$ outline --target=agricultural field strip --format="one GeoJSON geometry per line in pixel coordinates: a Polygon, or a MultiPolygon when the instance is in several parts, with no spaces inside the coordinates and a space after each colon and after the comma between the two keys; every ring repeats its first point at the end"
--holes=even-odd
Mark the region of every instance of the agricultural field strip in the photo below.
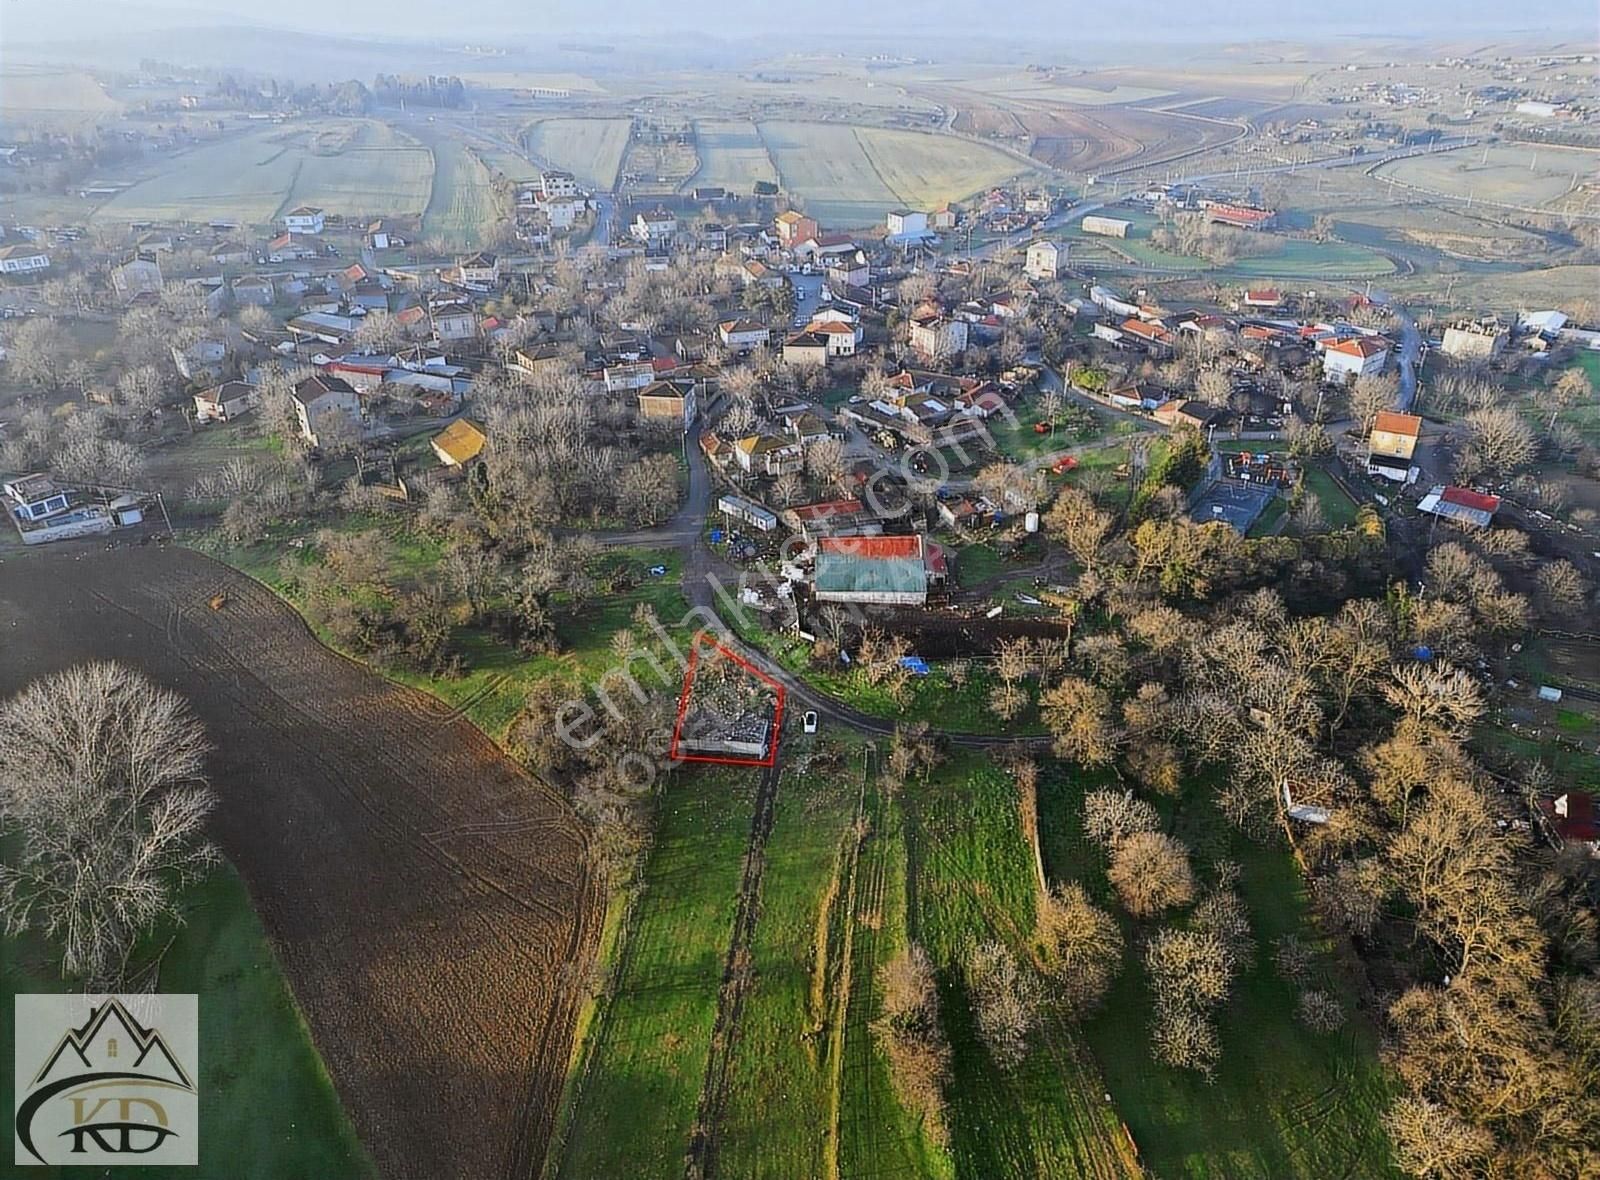
{"type": "Polygon", "coordinates": [[[617,936],[617,958],[584,1047],[560,1142],[553,1145],[545,1175],[584,1180],[597,1176],[628,1175],[636,1180],[681,1178],[717,1014],[720,978],[731,934],[742,849],[747,848],[754,811],[754,793],[747,776],[697,767],[670,778],[658,800],[659,815],[641,890],[617,936]]]}
{"type": "MultiPolygon", "coordinates": [[[[1032,853],[1027,850],[1011,788],[1002,773],[972,755],[941,768],[908,809],[908,858],[913,931],[952,982],[942,993],[954,997],[959,955],[970,940],[997,939],[1025,958],[1037,880],[1032,853]]],[[[1001,1072],[971,1039],[972,1029],[959,1023],[951,1036],[956,1052],[955,1120],[957,1169],[987,1176],[1030,1175],[1041,1165],[1053,1174],[1115,1178],[1139,1175],[1138,1166],[1102,1097],[1103,1084],[1076,1031],[1059,1020],[1045,1021],[1025,1062],[1011,1073],[1001,1072]]]]}
{"type": "Polygon", "coordinates": [[[749,972],[744,969],[760,912],[761,887],[767,861],[766,849],[776,816],[777,797],[782,778],[781,762],[762,771],[736,898],[733,928],[726,954],[706,1068],[698,1102],[694,1136],[689,1146],[689,1155],[707,1180],[716,1175],[718,1143],[728,1098],[729,1069],[740,1031],[740,1020],[750,984],[749,972]]]}
{"type": "Polygon", "coordinates": [[[629,143],[632,125],[631,120],[572,117],[540,120],[524,128],[521,138],[531,155],[548,162],[549,166],[573,172],[584,185],[605,191],[615,189],[629,143]]]}
{"type": "Polygon", "coordinates": [[[313,151],[314,138],[329,122],[256,130],[186,150],[161,161],[159,171],[139,179],[95,208],[97,220],[179,219],[192,221],[227,216],[251,224],[268,224],[285,209],[301,203],[319,204],[332,212],[353,215],[417,215],[426,207],[433,181],[434,163],[426,147],[380,123],[362,120],[351,143],[332,155],[313,151]]]}

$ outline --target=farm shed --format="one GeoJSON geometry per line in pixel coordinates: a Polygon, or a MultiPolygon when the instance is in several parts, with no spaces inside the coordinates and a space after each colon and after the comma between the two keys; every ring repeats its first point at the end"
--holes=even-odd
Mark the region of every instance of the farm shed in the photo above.
{"type": "Polygon", "coordinates": [[[770,532],[777,528],[778,518],[764,507],[748,499],[733,495],[722,495],[717,502],[718,510],[763,532],[770,532]]]}
{"type": "Polygon", "coordinates": [[[1083,233],[1118,238],[1126,238],[1133,224],[1129,220],[1093,215],[1082,218],[1081,226],[1083,233]]]}
{"type": "Polygon", "coordinates": [[[1484,528],[1489,526],[1500,504],[1499,497],[1475,492],[1464,488],[1439,486],[1434,488],[1418,502],[1418,510],[1473,527],[1484,528]]]}
{"type": "Polygon", "coordinates": [[[452,423],[431,440],[432,448],[442,464],[448,467],[463,467],[480,455],[487,441],[486,437],[481,430],[463,418],[452,423]]]}
{"type": "Polygon", "coordinates": [[[948,572],[942,548],[920,535],[885,537],[820,537],[813,579],[813,594],[818,601],[850,602],[874,605],[924,605],[931,586],[942,585],[948,572]]]}

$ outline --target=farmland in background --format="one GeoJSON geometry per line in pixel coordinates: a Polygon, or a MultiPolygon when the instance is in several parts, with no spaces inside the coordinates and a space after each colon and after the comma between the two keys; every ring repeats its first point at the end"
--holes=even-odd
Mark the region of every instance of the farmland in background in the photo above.
{"type": "Polygon", "coordinates": [[[1221,268],[1204,259],[1170,252],[1155,245],[1150,236],[1159,224],[1153,214],[1120,206],[1106,211],[1105,215],[1133,222],[1128,238],[1116,239],[1083,233],[1080,222],[1075,221],[1063,230],[1076,259],[1089,267],[1096,258],[1178,270],[1212,271],[1245,277],[1272,277],[1283,278],[1376,277],[1393,273],[1393,262],[1375,251],[1353,243],[1337,241],[1318,242],[1275,234],[1257,235],[1251,242],[1270,248],[1266,254],[1240,258],[1221,268]]]}
{"type": "Polygon", "coordinates": [[[10,65],[0,71],[0,126],[24,123],[68,132],[120,115],[124,105],[113,98],[96,79],[84,71],[53,67],[10,65]]]}
{"type": "Polygon", "coordinates": [[[760,123],[759,132],[784,187],[810,214],[831,226],[862,226],[878,220],[889,210],[901,206],[926,209],[948,200],[959,200],[1028,171],[1027,167],[1000,151],[959,139],[904,131],[817,123],[773,121],[760,123]]]}
{"type": "Polygon", "coordinates": [[[437,238],[452,247],[469,248],[477,246],[497,213],[492,187],[493,177],[488,167],[458,139],[446,135],[432,138],[434,166],[432,189],[423,216],[423,232],[426,238],[437,238]]]}
{"type": "Polygon", "coordinates": [[[257,130],[189,150],[164,160],[160,171],[108,199],[94,214],[99,221],[232,219],[257,226],[273,221],[285,208],[302,203],[319,204],[332,214],[382,216],[416,215],[428,204],[435,166],[426,149],[382,124],[371,120],[325,120],[308,124],[257,130]]]}
{"type": "Polygon", "coordinates": [[[1566,209],[1570,192],[1573,209],[1594,211],[1600,207],[1600,197],[1594,186],[1594,153],[1535,145],[1506,143],[1417,156],[1384,165],[1375,173],[1379,182],[1388,177],[1432,192],[1485,201],[1559,210],[1566,209]]]}
{"type": "Polygon", "coordinates": [[[721,186],[746,195],[757,180],[777,181],[778,175],[759,132],[752,122],[738,120],[697,120],[695,126],[696,144],[700,165],[691,182],[692,186],[721,186]]]}
{"type": "Polygon", "coordinates": [[[427,150],[417,141],[378,121],[363,121],[348,127],[339,127],[313,139],[302,159],[285,207],[307,204],[322,207],[332,212],[383,215],[415,214],[427,204],[435,168],[427,150]]]}
{"type": "Polygon", "coordinates": [[[1036,136],[1031,155],[1053,167],[1087,173],[1138,165],[1154,166],[1177,155],[1208,148],[1238,137],[1238,130],[1226,124],[1139,108],[1110,107],[1082,110],[1059,108],[1026,111],[1019,117],[1031,135],[1036,136]]]}
{"type": "Polygon", "coordinates": [[[606,192],[615,188],[631,131],[631,121],[627,119],[553,118],[532,123],[523,133],[523,140],[532,156],[548,161],[551,166],[573,172],[582,185],[606,192]]]}
{"type": "MultiPolygon", "coordinates": [[[[1211,879],[1224,860],[1240,866],[1239,892],[1248,909],[1255,948],[1218,1017],[1223,1054],[1214,1079],[1158,1065],[1149,1055],[1151,998],[1134,948],[1153,928],[1122,919],[1130,950],[1102,1011],[1083,1026],[1118,1112],[1130,1128],[1146,1166],[1162,1177],[1258,1177],[1262,1180],[1316,1180],[1331,1176],[1391,1176],[1387,1145],[1377,1119],[1389,1096],[1377,1055],[1376,1033],[1354,1007],[1355,996],[1338,975],[1329,944],[1308,916],[1304,883],[1290,854],[1282,845],[1254,843],[1229,826],[1210,800],[1208,784],[1196,783],[1179,801],[1155,800],[1168,829],[1187,845],[1202,882],[1211,879]],[[1288,933],[1319,949],[1315,986],[1337,993],[1351,1015],[1344,1030],[1330,1035],[1312,1033],[1294,1018],[1296,990],[1272,970],[1273,942],[1288,933]]],[[[1040,779],[1040,829],[1046,869],[1052,881],[1078,881],[1113,912],[1123,915],[1106,882],[1104,853],[1081,830],[1084,791],[1101,784],[1072,769],[1050,765],[1040,779]]]]}

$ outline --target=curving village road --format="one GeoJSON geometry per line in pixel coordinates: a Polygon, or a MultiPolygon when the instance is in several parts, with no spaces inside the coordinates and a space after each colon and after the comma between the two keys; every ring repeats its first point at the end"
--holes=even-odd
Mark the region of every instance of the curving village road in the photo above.
{"type": "MultiPolygon", "coordinates": [[[[608,546],[643,546],[676,549],[683,558],[682,588],[692,613],[706,626],[716,626],[719,641],[783,686],[789,698],[789,714],[809,709],[833,722],[873,736],[892,737],[898,724],[894,721],[871,716],[823,692],[774,661],[766,653],[743,641],[727,620],[729,613],[743,609],[737,599],[740,571],[716,555],[704,540],[713,492],[709,466],[697,445],[687,447],[688,487],[683,503],[668,521],[657,528],[598,534],[597,539],[608,546]]],[[[1045,735],[993,735],[934,728],[929,730],[954,745],[967,748],[1043,748],[1052,740],[1045,735]]]]}

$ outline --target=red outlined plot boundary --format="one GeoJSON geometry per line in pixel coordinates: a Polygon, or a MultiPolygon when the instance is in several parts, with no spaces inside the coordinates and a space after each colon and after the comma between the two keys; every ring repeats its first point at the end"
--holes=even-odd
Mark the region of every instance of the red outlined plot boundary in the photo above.
{"type": "Polygon", "coordinates": [[[668,757],[677,762],[700,762],[752,767],[770,767],[775,764],[780,738],[785,705],[786,689],[782,684],[703,630],[696,635],[691,643],[668,757]],[[695,674],[701,657],[702,644],[709,655],[719,655],[730,660],[772,689],[777,694],[767,754],[763,759],[746,758],[725,754],[716,755],[684,752],[680,747],[680,740],[691,699],[695,674]]]}

